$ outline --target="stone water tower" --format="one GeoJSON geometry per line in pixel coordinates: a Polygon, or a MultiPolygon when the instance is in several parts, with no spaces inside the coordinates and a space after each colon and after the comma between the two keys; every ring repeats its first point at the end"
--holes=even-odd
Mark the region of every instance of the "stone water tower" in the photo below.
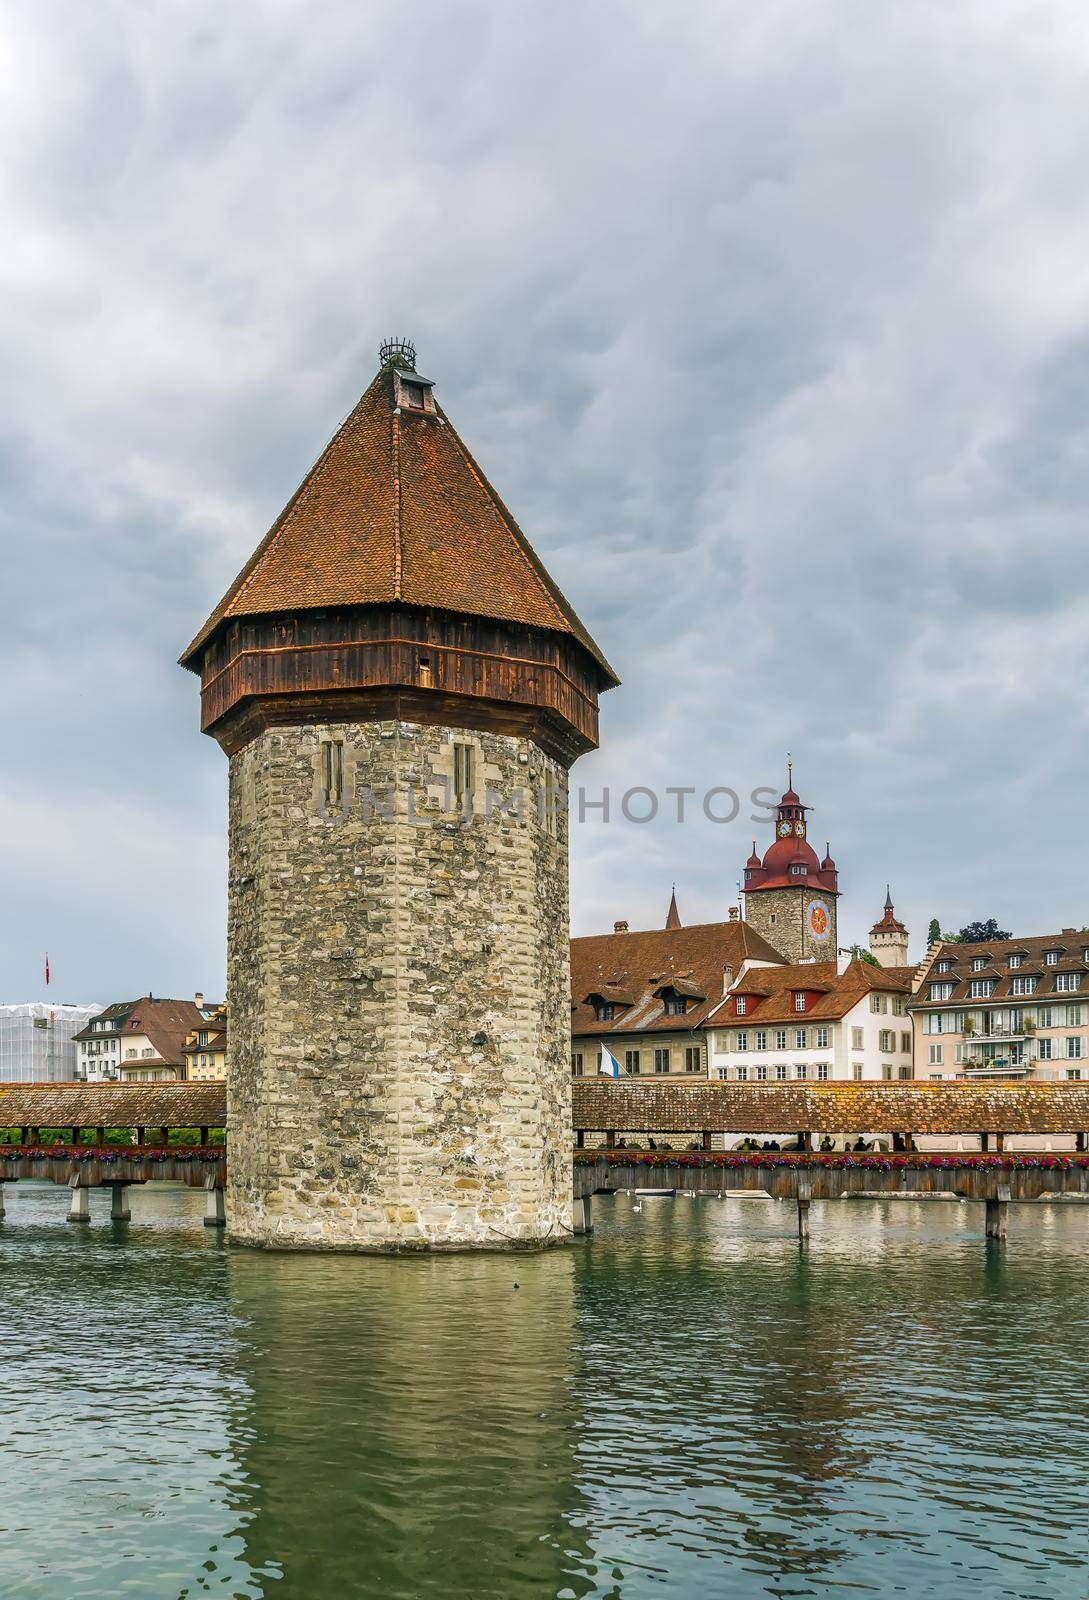
{"type": "Polygon", "coordinates": [[[230,1014],[228,1223],[233,1240],[262,1247],[371,1250],[539,1245],[565,1239],[570,1229],[571,1166],[567,775],[573,760],[598,742],[598,694],[619,681],[444,414],[406,341],[383,345],[380,370],[181,660],[201,677],[202,726],[230,756],[228,992],[230,1014]]]}

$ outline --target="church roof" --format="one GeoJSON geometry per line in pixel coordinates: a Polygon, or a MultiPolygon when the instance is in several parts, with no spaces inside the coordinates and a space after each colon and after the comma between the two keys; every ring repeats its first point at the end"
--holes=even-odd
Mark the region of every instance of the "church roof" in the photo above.
{"type": "Polygon", "coordinates": [[[609,686],[617,677],[436,401],[430,384],[408,367],[403,359],[385,362],[182,657],[187,666],[221,623],[230,619],[305,610],[395,603],[443,610],[571,635],[590,653],[609,686]],[[422,404],[407,404],[407,394],[422,396],[422,404]]]}

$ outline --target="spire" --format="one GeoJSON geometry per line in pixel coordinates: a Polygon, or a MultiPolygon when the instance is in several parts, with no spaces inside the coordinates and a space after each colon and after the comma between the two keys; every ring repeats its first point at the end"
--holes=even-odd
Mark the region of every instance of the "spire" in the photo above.
{"type": "Polygon", "coordinates": [[[673,888],[665,925],[666,929],[679,929],[682,925],[678,909],[674,884],[673,888]]]}
{"type": "Polygon", "coordinates": [[[887,884],[886,901],[885,899],[885,911],[892,912],[894,909],[893,903],[891,899],[891,888],[889,884],[887,884]]]}

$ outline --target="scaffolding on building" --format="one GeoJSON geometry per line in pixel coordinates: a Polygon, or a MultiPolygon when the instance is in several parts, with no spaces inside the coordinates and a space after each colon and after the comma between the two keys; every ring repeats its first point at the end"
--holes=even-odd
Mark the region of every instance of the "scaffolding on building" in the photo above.
{"type": "Polygon", "coordinates": [[[75,1079],[78,1050],[74,1038],[102,1008],[97,1004],[57,1004],[46,1002],[31,1002],[22,1004],[0,1005],[0,1083],[71,1081],[75,1079]]]}

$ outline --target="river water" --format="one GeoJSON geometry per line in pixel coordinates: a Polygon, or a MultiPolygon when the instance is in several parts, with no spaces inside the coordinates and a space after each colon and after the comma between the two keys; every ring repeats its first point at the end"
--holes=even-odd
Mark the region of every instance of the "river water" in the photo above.
{"type": "Polygon", "coordinates": [[[133,1191],[133,1223],[110,1224],[106,1194],[93,1193],[91,1225],[67,1225],[65,1191],[27,1182],[11,1188],[1,1238],[4,1355],[0,1475],[0,1594],[4,1600],[185,1600],[204,1595],[292,1600],[469,1600],[797,1596],[1080,1599],[1087,1593],[1089,1304],[1085,1277],[1089,1209],[1055,1206],[1012,1209],[1009,1242],[985,1245],[982,1206],[861,1202],[812,1207],[813,1245],[801,1254],[787,1203],[596,1199],[594,1239],[545,1255],[397,1260],[267,1255],[231,1250],[200,1223],[201,1196],[162,1185],[133,1191]]]}

